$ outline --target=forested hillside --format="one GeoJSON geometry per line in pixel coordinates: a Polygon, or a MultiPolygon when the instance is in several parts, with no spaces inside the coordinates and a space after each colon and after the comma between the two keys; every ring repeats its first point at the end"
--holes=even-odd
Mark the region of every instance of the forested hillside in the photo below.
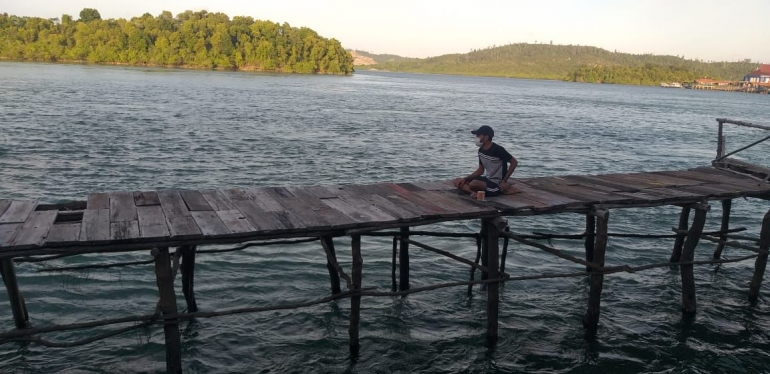
{"type": "Polygon", "coordinates": [[[226,14],[188,11],[175,16],[166,11],[156,17],[148,14],[130,19],[102,19],[96,9],[84,9],[77,20],[67,14],[58,19],[47,19],[0,14],[0,58],[20,60],[85,62],[94,63],[249,70],[304,73],[349,74],[353,72],[352,57],[336,39],[326,39],[307,27],[298,28],[272,22],[237,16],[231,19],[226,14]]]}
{"type": "Polygon", "coordinates": [[[513,44],[509,45],[477,50],[464,54],[452,54],[423,59],[406,59],[380,63],[368,67],[386,70],[412,72],[477,75],[545,79],[560,79],[577,81],[605,83],[642,84],[658,84],[664,81],[691,81],[696,78],[703,77],[737,80],[756,68],[757,64],[749,61],[735,62],[707,62],[695,60],[688,60],[683,57],[645,54],[640,55],[607,51],[598,47],[565,45],[535,44],[513,44]]]}

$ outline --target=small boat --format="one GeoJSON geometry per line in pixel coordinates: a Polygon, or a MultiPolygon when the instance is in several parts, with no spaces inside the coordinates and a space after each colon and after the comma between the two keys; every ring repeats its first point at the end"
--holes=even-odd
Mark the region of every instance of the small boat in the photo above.
{"type": "Polygon", "coordinates": [[[669,83],[663,82],[659,85],[662,87],[667,88],[683,88],[682,84],[678,82],[673,82],[669,83]]]}

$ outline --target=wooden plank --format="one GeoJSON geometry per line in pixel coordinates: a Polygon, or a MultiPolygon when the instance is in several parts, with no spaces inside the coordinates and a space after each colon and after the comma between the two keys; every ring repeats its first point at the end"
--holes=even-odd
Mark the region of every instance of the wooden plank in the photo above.
{"type": "Polygon", "coordinates": [[[140,231],[138,221],[134,220],[135,221],[126,221],[114,222],[110,223],[110,240],[122,240],[135,239],[140,238],[140,231]]]}
{"type": "Polygon", "coordinates": [[[540,203],[536,203],[530,200],[528,200],[522,197],[522,194],[517,194],[513,195],[502,195],[493,199],[489,199],[491,204],[496,207],[500,210],[507,213],[523,210],[533,209],[537,205],[543,205],[540,203]]]}
{"type": "Polygon", "coordinates": [[[9,223],[5,224],[0,224],[0,248],[9,246],[12,242],[14,237],[23,224],[20,223],[9,223]]]}
{"type": "Polygon", "coordinates": [[[209,204],[214,211],[230,211],[235,209],[235,208],[231,201],[223,195],[221,191],[215,190],[205,190],[200,193],[209,204]]]}
{"type": "Polygon", "coordinates": [[[568,197],[561,195],[548,192],[530,185],[532,179],[519,179],[515,180],[511,180],[510,183],[513,187],[521,191],[519,194],[513,195],[518,197],[530,200],[534,202],[540,202],[542,206],[535,206],[535,208],[544,208],[563,207],[577,205],[583,206],[585,203],[581,200],[568,197]]]}
{"type": "Polygon", "coordinates": [[[450,213],[449,211],[436,205],[426,201],[422,198],[414,194],[414,192],[408,190],[399,185],[393,184],[387,184],[386,186],[391,189],[392,193],[418,207],[424,212],[422,216],[424,218],[433,218],[442,216],[450,213]]]}
{"type": "Polygon", "coordinates": [[[56,244],[59,245],[78,243],[81,231],[81,223],[63,223],[61,224],[54,224],[49,233],[46,241],[46,245],[56,244]]]}
{"type": "Polygon", "coordinates": [[[244,189],[245,193],[251,197],[256,203],[259,206],[266,212],[279,212],[284,211],[287,209],[277,201],[274,197],[269,194],[265,188],[248,188],[244,189]]]}
{"type": "Polygon", "coordinates": [[[485,206],[477,205],[471,199],[465,200],[442,193],[433,191],[422,190],[424,191],[415,192],[416,195],[432,202],[432,203],[450,211],[459,216],[477,216],[487,214],[497,213],[497,209],[490,205],[485,206]]]}
{"type": "Polygon", "coordinates": [[[160,205],[160,200],[159,200],[157,192],[153,191],[147,191],[143,192],[134,192],[134,201],[136,206],[145,206],[160,205]]]}
{"type": "Polygon", "coordinates": [[[169,237],[170,233],[164,212],[160,205],[148,205],[137,207],[139,229],[141,238],[158,238],[169,237]]]}
{"type": "Polygon", "coordinates": [[[770,189],[770,184],[766,183],[750,178],[726,172],[722,172],[715,170],[717,173],[712,174],[704,170],[688,170],[687,174],[689,178],[701,180],[706,183],[719,184],[729,184],[738,187],[755,189],[753,188],[759,188],[770,189]]]}
{"type": "Polygon", "coordinates": [[[322,200],[323,203],[347,216],[351,219],[356,222],[362,223],[366,223],[371,222],[371,218],[361,212],[356,208],[344,201],[340,198],[327,198],[322,200]]]}
{"type": "Polygon", "coordinates": [[[39,204],[37,200],[14,200],[9,205],[6,210],[0,218],[0,224],[11,223],[24,223],[39,204]]]}
{"type": "Polygon", "coordinates": [[[191,215],[189,216],[166,216],[168,223],[168,227],[172,238],[177,239],[192,239],[202,237],[203,235],[200,229],[191,215]]]}
{"type": "Polygon", "coordinates": [[[215,211],[193,211],[192,216],[203,235],[221,235],[230,234],[230,231],[219,217],[215,211]]]}
{"type": "Polygon", "coordinates": [[[356,227],[356,222],[347,216],[323,203],[320,199],[309,193],[305,187],[287,187],[287,190],[293,194],[299,201],[312,209],[317,214],[321,217],[335,229],[348,228],[356,227]]]}
{"type": "Polygon", "coordinates": [[[2,216],[10,205],[12,200],[0,199],[0,217],[2,216]]]}
{"type": "Polygon", "coordinates": [[[317,229],[330,229],[332,224],[328,222],[315,212],[312,207],[304,203],[290,192],[284,188],[268,188],[263,190],[266,194],[283,206],[287,215],[298,221],[298,227],[317,229]]]}
{"type": "Polygon", "coordinates": [[[285,226],[274,214],[274,212],[266,212],[252,200],[242,200],[235,202],[237,208],[257,230],[267,233],[279,232],[287,230],[291,228],[285,226]]]}
{"type": "Polygon", "coordinates": [[[245,190],[241,188],[234,188],[230,189],[220,190],[222,196],[228,199],[233,204],[233,208],[237,207],[238,203],[242,201],[253,201],[253,198],[245,192],[245,190]]]}
{"type": "Polygon", "coordinates": [[[166,190],[162,191],[158,191],[158,196],[165,215],[167,218],[174,217],[191,217],[191,214],[179,192],[170,190],[166,190]]]}
{"type": "Polygon", "coordinates": [[[585,204],[606,203],[617,203],[632,202],[633,198],[626,196],[594,190],[578,185],[562,185],[554,183],[533,183],[529,183],[533,187],[538,189],[577,200],[582,200],[585,204]]]}
{"type": "Polygon", "coordinates": [[[37,247],[43,245],[55,221],[58,211],[39,211],[31,213],[27,220],[23,223],[9,247],[12,247],[16,249],[37,247]]]}
{"type": "Polygon", "coordinates": [[[114,192],[109,194],[110,222],[114,222],[137,221],[137,213],[134,200],[134,196],[132,192],[114,192]]]}
{"type": "Polygon", "coordinates": [[[456,190],[451,181],[426,181],[422,182],[413,182],[412,184],[421,188],[428,191],[447,191],[456,190]]]}
{"type": "Polygon", "coordinates": [[[221,219],[224,224],[231,233],[246,233],[258,231],[239,210],[235,209],[233,210],[216,211],[217,216],[221,219]]]}
{"type": "Polygon", "coordinates": [[[186,190],[184,191],[180,191],[180,194],[187,206],[190,211],[213,211],[213,209],[204,197],[199,191],[186,190]]]}
{"type": "Polygon", "coordinates": [[[633,187],[613,182],[613,181],[603,179],[599,177],[589,176],[565,176],[564,179],[577,182],[577,183],[582,184],[593,186],[602,186],[613,189],[611,191],[626,192],[639,192],[641,188],[633,187]]]}
{"type": "Polygon", "coordinates": [[[109,209],[88,209],[84,211],[79,242],[93,242],[108,241],[110,238],[110,232],[109,209]]]}
{"type": "Polygon", "coordinates": [[[373,204],[359,197],[348,196],[344,196],[339,198],[358,211],[362,215],[369,217],[369,221],[373,223],[398,222],[397,218],[385,212],[373,204]]]}
{"type": "Polygon", "coordinates": [[[109,209],[109,195],[106,193],[90,193],[88,196],[87,205],[87,209],[95,210],[104,209],[109,209]]]}
{"type": "Polygon", "coordinates": [[[366,199],[385,212],[399,219],[399,221],[406,222],[420,219],[420,215],[408,210],[404,206],[400,206],[395,202],[385,197],[378,195],[373,195],[366,199]]]}
{"type": "Polygon", "coordinates": [[[309,186],[302,189],[312,195],[320,199],[337,198],[339,194],[338,192],[328,186],[309,186]]]}

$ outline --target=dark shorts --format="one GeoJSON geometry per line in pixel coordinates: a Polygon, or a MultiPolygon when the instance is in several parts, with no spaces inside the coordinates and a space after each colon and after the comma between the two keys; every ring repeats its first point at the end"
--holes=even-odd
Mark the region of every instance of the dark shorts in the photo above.
{"type": "Polygon", "coordinates": [[[493,182],[486,177],[484,176],[480,176],[475,178],[475,180],[477,180],[482,181],[486,183],[486,196],[490,197],[499,195],[500,193],[500,188],[498,184],[493,182]]]}

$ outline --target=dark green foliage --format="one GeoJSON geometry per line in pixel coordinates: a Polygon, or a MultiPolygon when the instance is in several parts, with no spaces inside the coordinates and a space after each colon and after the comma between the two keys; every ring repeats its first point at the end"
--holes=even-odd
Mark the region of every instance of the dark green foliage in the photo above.
{"type": "Polygon", "coordinates": [[[79,13],[80,17],[79,21],[84,22],[90,22],[96,20],[101,20],[101,18],[100,14],[97,9],[89,8],[85,8],[79,13]]]}
{"type": "Polygon", "coordinates": [[[75,22],[70,15],[62,15],[60,23],[41,18],[12,16],[0,13],[0,58],[39,61],[73,61],[97,63],[268,71],[310,73],[349,74],[353,72],[352,57],[336,39],[325,39],[309,28],[295,28],[286,23],[281,24],[244,17],[229,18],[226,14],[188,11],[175,16],[166,11],[155,17],[149,14],[127,20],[123,19],[101,20],[97,10],[85,8],[80,14],[81,19],[75,22]]]}
{"type": "Polygon", "coordinates": [[[755,69],[757,64],[747,60],[740,62],[708,62],[693,60],[687,60],[682,57],[645,54],[640,55],[612,52],[595,47],[585,46],[538,44],[513,44],[472,51],[465,54],[453,54],[423,59],[407,59],[378,63],[367,67],[396,71],[472,75],[496,76],[541,79],[553,79],[590,82],[658,85],[662,82],[685,82],[701,77],[709,77],[719,79],[740,80],[747,73],[755,69]]]}

